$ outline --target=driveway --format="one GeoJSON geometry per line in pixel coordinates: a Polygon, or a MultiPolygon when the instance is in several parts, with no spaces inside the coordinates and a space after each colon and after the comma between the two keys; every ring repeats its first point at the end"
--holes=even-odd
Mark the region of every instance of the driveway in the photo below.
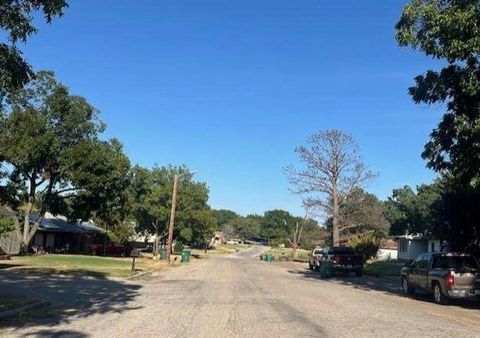
{"type": "MultiPolygon", "coordinates": [[[[63,310],[51,319],[34,320],[22,327],[13,325],[3,331],[3,335],[14,336],[125,337],[218,337],[239,336],[262,337],[368,337],[444,336],[467,337],[480,336],[480,309],[461,304],[445,307],[432,304],[426,296],[411,300],[398,294],[399,289],[393,280],[387,282],[371,278],[354,278],[323,280],[302,265],[286,263],[268,263],[259,261],[256,257],[263,248],[256,247],[251,250],[227,257],[211,258],[189,266],[176,268],[145,281],[123,282],[93,279],[83,280],[78,285],[74,280],[49,282],[38,280],[31,285],[39,297],[49,298],[63,310]],[[69,304],[75,298],[74,306],[69,304]]],[[[4,283],[3,277],[0,281],[0,291],[18,290],[14,283],[4,283]]]]}

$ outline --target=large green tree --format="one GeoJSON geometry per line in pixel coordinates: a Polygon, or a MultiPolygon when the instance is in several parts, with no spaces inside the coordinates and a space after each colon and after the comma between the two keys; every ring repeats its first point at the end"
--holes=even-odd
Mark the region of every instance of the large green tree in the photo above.
{"type": "Polygon", "coordinates": [[[385,216],[391,224],[390,235],[421,234],[427,235],[432,233],[435,220],[435,214],[434,207],[440,199],[441,188],[439,181],[429,185],[424,184],[417,186],[416,191],[409,186],[405,186],[401,188],[394,189],[392,195],[385,202],[385,216]]]}
{"type": "Polygon", "coordinates": [[[215,224],[215,219],[208,205],[208,188],[205,183],[194,181],[192,173],[185,167],[168,167],[155,167],[151,170],[139,167],[134,168],[131,188],[134,203],[133,212],[137,222],[139,230],[150,235],[156,235],[155,255],[159,253],[158,239],[166,237],[172,202],[172,196],[174,176],[176,174],[180,176],[177,198],[177,203],[174,232],[174,237],[184,243],[204,242],[213,236],[215,224]]]}
{"type": "Polygon", "coordinates": [[[245,240],[249,240],[260,237],[260,230],[261,218],[255,215],[251,215],[244,217],[236,215],[238,216],[232,219],[226,223],[223,227],[224,234],[229,238],[239,238],[245,240]]]}
{"type": "Polygon", "coordinates": [[[212,212],[216,220],[216,227],[221,230],[224,226],[224,225],[233,220],[239,217],[239,215],[233,211],[225,209],[213,209],[212,212]]]}
{"type": "Polygon", "coordinates": [[[83,205],[95,195],[96,203],[90,203],[90,212],[101,207],[106,200],[113,195],[109,192],[117,186],[117,180],[122,180],[123,176],[116,171],[118,156],[125,158],[117,141],[102,141],[98,138],[105,125],[98,120],[98,111],[82,97],[70,94],[67,87],[56,81],[52,72],[38,72],[35,80],[26,87],[10,95],[8,107],[4,108],[0,123],[0,159],[6,171],[6,178],[1,182],[8,197],[4,200],[12,209],[21,207],[23,226],[23,247],[25,251],[36,232],[47,211],[55,213],[72,211],[72,216],[76,215],[79,209],[75,205],[83,205]],[[32,213],[36,207],[36,217],[32,217],[32,213]],[[17,187],[20,189],[12,189],[7,187],[17,187]]]}
{"type": "Polygon", "coordinates": [[[439,228],[443,227],[448,230],[441,232],[453,238],[469,238],[471,243],[477,239],[480,231],[478,221],[475,217],[479,205],[480,171],[480,2],[476,0],[414,0],[405,6],[399,21],[396,26],[396,36],[400,46],[409,46],[443,62],[443,67],[438,70],[428,70],[425,74],[415,77],[415,85],[408,90],[416,103],[445,105],[446,111],[437,127],[433,131],[422,155],[428,162],[429,167],[439,172],[445,182],[441,206],[438,210],[444,213],[437,216],[443,220],[437,224],[439,228]]]}
{"type": "Polygon", "coordinates": [[[261,236],[266,239],[273,244],[286,243],[292,231],[295,227],[296,223],[295,217],[285,210],[276,209],[274,210],[266,211],[263,216],[261,220],[261,236]]]}
{"type": "Polygon", "coordinates": [[[24,59],[21,52],[17,47],[17,43],[21,42],[25,43],[29,37],[37,32],[37,28],[33,24],[33,18],[35,13],[40,12],[44,17],[47,23],[50,23],[55,17],[62,16],[65,9],[68,6],[66,0],[4,0],[0,2],[0,29],[4,31],[3,36],[9,41],[0,42],[0,98],[11,91],[17,90],[23,87],[34,75],[29,64],[24,59]]]}

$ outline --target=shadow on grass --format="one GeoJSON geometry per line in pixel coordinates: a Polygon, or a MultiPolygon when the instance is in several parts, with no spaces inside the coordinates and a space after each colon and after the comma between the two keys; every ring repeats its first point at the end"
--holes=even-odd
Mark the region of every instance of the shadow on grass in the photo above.
{"type": "MultiPolygon", "coordinates": [[[[31,300],[48,302],[49,305],[0,321],[0,328],[15,329],[39,326],[50,326],[70,323],[72,319],[85,318],[96,314],[117,313],[138,309],[129,305],[139,294],[140,285],[107,279],[105,274],[98,272],[90,273],[82,270],[68,271],[69,275],[59,275],[58,270],[40,269],[24,271],[20,269],[12,271],[0,270],[0,297],[23,297],[31,300]]],[[[64,336],[85,337],[82,332],[62,333],[67,331],[60,331],[55,335],[55,331],[46,330],[38,333],[41,337],[42,332],[47,336],[64,336]]]]}
{"type": "MultiPolygon", "coordinates": [[[[379,291],[392,296],[404,297],[400,281],[400,277],[389,276],[383,277],[373,277],[369,276],[357,277],[353,274],[339,275],[329,278],[322,278],[320,273],[305,268],[301,270],[290,270],[287,272],[294,274],[299,275],[305,278],[321,280],[327,283],[331,283],[350,287],[368,292],[375,291],[379,291]]],[[[468,309],[480,309],[480,302],[465,301],[457,300],[452,300],[451,304],[457,306],[468,309]]],[[[418,290],[413,298],[413,299],[424,302],[433,303],[433,298],[431,294],[418,290]]]]}

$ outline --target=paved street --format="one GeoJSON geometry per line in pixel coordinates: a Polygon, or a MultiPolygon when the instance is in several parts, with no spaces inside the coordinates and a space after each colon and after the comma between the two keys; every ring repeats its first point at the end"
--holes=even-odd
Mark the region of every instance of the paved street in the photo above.
{"type": "MultiPolygon", "coordinates": [[[[263,248],[254,248],[248,251],[227,257],[212,258],[188,266],[176,268],[144,281],[122,282],[88,279],[80,280],[71,293],[65,290],[72,281],[64,281],[60,278],[46,286],[39,286],[45,298],[52,300],[64,311],[53,320],[39,319],[22,328],[3,331],[3,335],[16,336],[123,337],[221,337],[234,336],[257,337],[349,337],[374,336],[383,337],[424,336],[480,337],[480,308],[466,305],[459,305],[444,307],[432,304],[427,297],[409,299],[397,294],[398,290],[396,283],[377,283],[374,279],[353,277],[335,280],[321,280],[302,265],[291,263],[277,263],[271,264],[259,261],[256,256],[263,248]],[[68,304],[73,298],[77,299],[71,308],[62,308],[61,304],[68,304]]],[[[25,292],[29,287],[42,285],[42,281],[21,280],[15,285],[2,279],[0,283],[0,291],[25,292]]]]}

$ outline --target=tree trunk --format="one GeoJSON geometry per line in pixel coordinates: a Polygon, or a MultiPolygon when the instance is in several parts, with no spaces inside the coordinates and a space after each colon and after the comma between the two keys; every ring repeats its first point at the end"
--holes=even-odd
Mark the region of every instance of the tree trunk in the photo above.
{"type": "Polygon", "coordinates": [[[156,231],[156,235],[154,245],[154,254],[153,252],[154,259],[158,259],[159,251],[159,242],[160,238],[159,229],[158,223],[156,224],[155,225],[156,231]]]}
{"type": "Polygon", "coordinates": [[[334,247],[336,247],[340,246],[340,241],[339,220],[339,204],[338,195],[336,189],[334,189],[333,200],[333,209],[332,222],[333,226],[332,233],[332,242],[334,247]]]}
{"type": "Polygon", "coordinates": [[[30,190],[26,209],[24,215],[25,218],[24,223],[22,250],[24,253],[28,253],[28,247],[31,241],[35,235],[43,220],[49,205],[56,179],[53,175],[50,179],[41,209],[38,214],[35,222],[31,227],[30,224],[31,212],[32,212],[36,196],[36,187],[37,187],[35,179],[36,175],[34,172],[30,181],[30,190]]]}
{"type": "Polygon", "coordinates": [[[22,242],[22,247],[21,249],[23,253],[27,253],[29,244],[33,236],[30,236],[31,231],[30,227],[30,223],[31,213],[32,212],[35,200],[36,186],[35,177],[36,173],[32,173],[32,177],[30,180],[30,186],[28,200],[25,210],[24,215],[24,222],[22,242]]]}

